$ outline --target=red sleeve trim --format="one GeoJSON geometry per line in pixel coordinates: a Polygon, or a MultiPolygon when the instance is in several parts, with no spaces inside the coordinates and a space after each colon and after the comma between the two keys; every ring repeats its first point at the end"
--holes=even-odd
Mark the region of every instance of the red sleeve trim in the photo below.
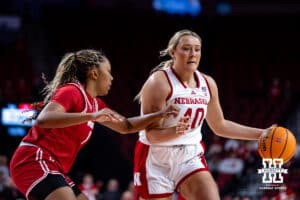
{"type": "Polygon", "coordinates": [[[206,76],[206,74],[205,76],[202,72],[202,74],[207,85],[209,91],[210,97],[212,97],[212,93],[208,82],[206,76]]]}
{"type": "Polygon", "coordinates": [[[169,100],[173,93],[173,88],[171,82],[167,73],[165,70],[159,70],[163,72],[164,72],[165,75],[169,84],[171,90],[166,99],[167,100],[169,100]]]}

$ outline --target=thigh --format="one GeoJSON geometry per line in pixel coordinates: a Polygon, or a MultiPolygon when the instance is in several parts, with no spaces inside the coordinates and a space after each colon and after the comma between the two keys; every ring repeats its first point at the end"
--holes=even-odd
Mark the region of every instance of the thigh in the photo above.
{"type": "Polygon", "coordinates": [[[82,193],[78,194],[80,195],[75,196],[75,194],[72,188],[68,187],[62,187],[60,188],[59,188],[50,193],[45,199],[46,200],[55,200],[59,199],[70,200],[88,200],[88,197],[82,193]]]}
{"type": "Polygon", "coordinates": [[[82,193],[80,194],[76,197],[76,200],[88,200],[88,197],[82,193]]]}
{"type": "Polygon", "coordinates": [[[173,198],[172,197],[160,198],[152,198],[148,199],[150,198],[146,199],[145,199],[141,197],[139,197],[138,200],[172,200],[173,198]]]}
{"type": "Polygon", "coordinates": [[[216,183],[213,178],[209,171],[200,171],[196,173],[195,173],[187,178],[184,182],[181,183],[178,189],[180,193],[185,199],[192,200],[202,199],[209,200],[218,200],[220,199],[218,189],[216,183]]]}
{"type": "Polygon", "coordinates": [[[163,198],[152,198],[146,200],[172,200],[172,197],[167,197],[163,198]]]}
{"type": "Polygon", "coordinates": [[[70,187],[66,186],[65,187],[61,187],[51,192],[45,199],[46,200],[56,200],[60,199],[69,200],[77,200],[75,195],[73,191],[70,187]]]}
{"type": "MultiPolygon", "coordinates": [[[[74,196],[78,196],[81,192],[80,191],[77,187],[76,185],[72,184],[72,188],[71,185],[67,182],[70,182],[70,180],[66,180],[66,176],[65,178],[62,174],[48,174],[44,179],[39,182],[33,187],[28,196],[29,198],[34,200],[45,199],[51,194],[56,191],[59,191],[59,195],[61,192],[57,189],[64,188],[70,188],[74,196]]],[[[68,189],[65,189],[61,191],[63,191],[67,190],[68,191],[68,189]]],[[[62,192],[64,193],[62,194],[66,193],[68,192],[62,192]]]]}

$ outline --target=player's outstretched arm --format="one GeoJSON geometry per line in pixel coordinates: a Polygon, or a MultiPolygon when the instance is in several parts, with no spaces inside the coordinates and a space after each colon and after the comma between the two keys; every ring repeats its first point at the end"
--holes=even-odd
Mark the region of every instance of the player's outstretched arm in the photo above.
{"type": "Polygon", "coordinates": [[[128,118],[126,118],[115,112],[113,117],[120,120],[110,120],[102,121],[96,120],[96,121],[109,128],[123,134],[130,133],[134,133],[141,130],[145,129],[153,123],[154,121],[166,118],[172,116],[176,117],[179,111],[177,107],[173,105],[170,106],[165,108],[159,111],[147,114],[141,116],[137,116],[128,118]]]}
{"type": "Polygon", "coordinates": [[[71,113],[65,112],[65,110],[63,106],[62,107],[59,103],[53,102],[48,103],[38,116],[36,120],[36,125],[42,128],[61,128],[75,125],[89,121],[120,121],[121,119],[113,113],[116,113],[109,108],[105,108],[99,111],[92,113],[71,113]]]}

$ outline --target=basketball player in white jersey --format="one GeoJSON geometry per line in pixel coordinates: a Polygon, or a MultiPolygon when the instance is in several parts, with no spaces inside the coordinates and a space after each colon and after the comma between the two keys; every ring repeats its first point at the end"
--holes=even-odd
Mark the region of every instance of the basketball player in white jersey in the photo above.
{"type": "Polygon", "coordinates": [[[170,55],[171,59],[157,66],[143,86],[138,96],[141,103],[141,110],[142,114],[158,111],[171,104],[175,104],[180,109],[180,113],[176,118],[165,120],[158,120],[145,130],[140,132],[140,136],[135,149],[134,174],[135,187],[139,198],[144,199],[171,200],[173,192],[177,190],[186,200],[216,200],[220,199],[218,192],[217,186],[211,174],[208,170],[204,156],[204,145],[202,145],[202,140],[201,127],[205,118],[216,135],[229,138],[249,140],[257,140],[262,133],[269,129],[262,129],[245,126],[225,119],[219,102],[218,91],[215,81],[209,76],[197,71],[201,56],[201,48],[202,42],[200,36],[189,30],[182,30],[174,34],[170,40],[167,48],[161,52],[162,56],[170,55]],[[176,135],[174,126],[183,115],[189,117],[190,122],[190,126],[184,135],[176,135]]]}

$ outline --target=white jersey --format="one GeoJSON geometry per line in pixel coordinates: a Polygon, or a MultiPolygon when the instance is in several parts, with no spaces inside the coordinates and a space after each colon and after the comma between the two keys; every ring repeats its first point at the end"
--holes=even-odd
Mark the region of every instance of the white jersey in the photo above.
{"type": "MultiPolygon", "coordinates": [[[[168,80],[169,84],[171,88],[171,92],[167,100],[167,106],[173,104],[179,108],[180,112],[176,118],[172,117],[166,118],[162,126],[165,128],[175,126],[181,117],[190,116],[190,121],[191,125],[188,131],[183,135],[175,139],[165,142],[156,144],[154,145],[167,146],[175,145],[194,144],[198,144],[202,139],[201,128],[205,117],[207,113],[207,106],[211,96],[210,89],[206,79],[199,71],[194,72],[197,83],[197,87],[193,88],[187,87],[178,77],[175,72],[172,68],[163,68],[162,70],[165,74],[168,80]]],[[[152,144],[147,140],[146,134],[143,129],[139,134],[139,139],[142,143],[150,145],[152,144]]]]}

